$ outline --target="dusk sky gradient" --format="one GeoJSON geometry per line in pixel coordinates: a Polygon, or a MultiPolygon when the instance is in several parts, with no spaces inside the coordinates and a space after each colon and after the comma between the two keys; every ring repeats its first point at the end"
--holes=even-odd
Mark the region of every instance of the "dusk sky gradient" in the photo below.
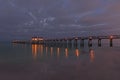
{"type": "Polygon", "coordinates": [[[15,39],[29,39],[33,36],[41,36],[47,38],[54,38],[59,37],[59,38],[63,37],[82,36],[97,35],[101,35],[120,34],[120,0],[0,0],[0,32],[2,40],[6,39],[10,40],[15,39]]]}

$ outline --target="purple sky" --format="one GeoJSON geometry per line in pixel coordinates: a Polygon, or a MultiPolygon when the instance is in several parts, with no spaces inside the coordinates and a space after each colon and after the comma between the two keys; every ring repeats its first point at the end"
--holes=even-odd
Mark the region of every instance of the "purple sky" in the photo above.
{"type": "Polygon", "coordinates": [[[13,39],[29,39],[33,36],[53,37],[66,37],[79,36],[98,35],[103,35],[116,34],[120,34],[120,0],[0,0],[0,30],[1,38],[10,40],[13,39]]]}

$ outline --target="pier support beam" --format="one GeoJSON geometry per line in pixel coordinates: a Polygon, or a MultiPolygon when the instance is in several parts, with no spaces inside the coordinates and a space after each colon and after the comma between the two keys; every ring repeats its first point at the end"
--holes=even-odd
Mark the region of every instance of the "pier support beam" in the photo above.
{"type": "Polygon", "coordinates": [[[92,38],[90,37],[88,41],[88,46],[91,47],[92,47],[92,38]]]}
{"type": "Polygon", "coordinates": [[[74,43],[76,49],[78,45],[77,46],[78,40],[78,38],[76,38],[74,40],[75,42],[74,43]]]}
{"type": "Polygon", "coordinates": [[[55,46],[55,40],[53,38],[52,43],[52,47],[55,46]]]}
{"type": "Polygon", "coordinates": [[[113,39],[110,39],[110,47],[114,46],[113,45],[113,39]]]}
{"type": "Polygon", "coordinates": [[[51,46],[51,40],[48,41],[48,46],[51,46]]]}
{"type": "Polygon", "coordinates": [[[63,43],[63,41],[64,40],[60,39],[59,44],[60,47],[62,47],[63,43]]]}
{"type": "Polygon", "coordinates": [[[68,39],[68,46],[71,47],[72,47],[72,39],[68,39]]]}
{"type": "Polygon", "coordinates": [[[47,46],[47,40],[45,40],[43,41],[45,46],[47,46]]]}
{"type": "Polygon", "coordinates": [[[56,46],[59,47],[60,46],[59,43],[60,45],[60,40],[58,38],[57,41],[56,46]]]}
{"type": "Polygon", "coordinates": [[[98,47],[101,47],[101,39],[99,37],[98,42],[98,47]]]}
{"type": "Polygon", "coordinates": [[[56,38],[55,45],[56,46],[58,47],[59,45],[59,40],[57,39],[56,38]]]}
{"type": "Polygon", "coordinates": [[[113,45],[113,36],[110,36],[110,47],[114,46],[113,45]]]}
{"type": "Polygon", "coordinates": [[[54,44],[54,40],[50,40],[50,46],[53,46],[54,44]]]}
{"type": "Polygon", "coordinates": [[[64,47],[67,48],[67,39],[64,39],[64,47]]]}
{"type": "Polygon", "coordinates": [[[80,44],[81,47],[84,47],[84,39],[81,39],[80,44]]]}

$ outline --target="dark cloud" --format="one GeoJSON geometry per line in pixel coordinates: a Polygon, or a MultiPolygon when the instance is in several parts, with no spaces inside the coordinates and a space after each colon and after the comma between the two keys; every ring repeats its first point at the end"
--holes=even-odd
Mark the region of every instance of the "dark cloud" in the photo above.
{"type": "Polygon", "coordinates": [[[46,37],[58,37],[59,34],[59,37],[75,36],[88,35],[94,35],[113,34],[118,34],[120,33],[119,29],[120,30],[119,26],[120,24],[120,9],[119,11],[120,5],[120,1],[118,0],[0,0],[0,32],[4,37],[2,38],[7,39],[12,39],[17,38],[24,39],[28,39],[35,35],[38,35],[46,37]]]}

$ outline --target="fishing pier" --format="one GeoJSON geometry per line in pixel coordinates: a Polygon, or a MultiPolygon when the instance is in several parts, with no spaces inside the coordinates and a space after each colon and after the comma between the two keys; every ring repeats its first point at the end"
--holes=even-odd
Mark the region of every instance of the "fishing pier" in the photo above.
{"type": "Polygon", "coordinates": [[[67,38],[53,39],[45,39],[41,37],[31,37],[33,38],[29,41],[25,41],[15,40],[11,43],[15,43],[28,44],[41,44],[51,46],[65,45],[65,46],[69,45],[73,45],[77,46],[78,44],[78,40],[80,45],[80,46],[84,47],[85,43],[86,40],[88,42],[88,46],[91,47],[92,47],[93,43],[93,40],[97,40],[98,45],[100,48],[102,44],[102,40],[106,39],[109,40],[109,46],[112,47],[113,45],[113,39],[120,39],[120,35],[111,35],[109,36],[96,36],[82,37],[77,37],[67,38]]]}

